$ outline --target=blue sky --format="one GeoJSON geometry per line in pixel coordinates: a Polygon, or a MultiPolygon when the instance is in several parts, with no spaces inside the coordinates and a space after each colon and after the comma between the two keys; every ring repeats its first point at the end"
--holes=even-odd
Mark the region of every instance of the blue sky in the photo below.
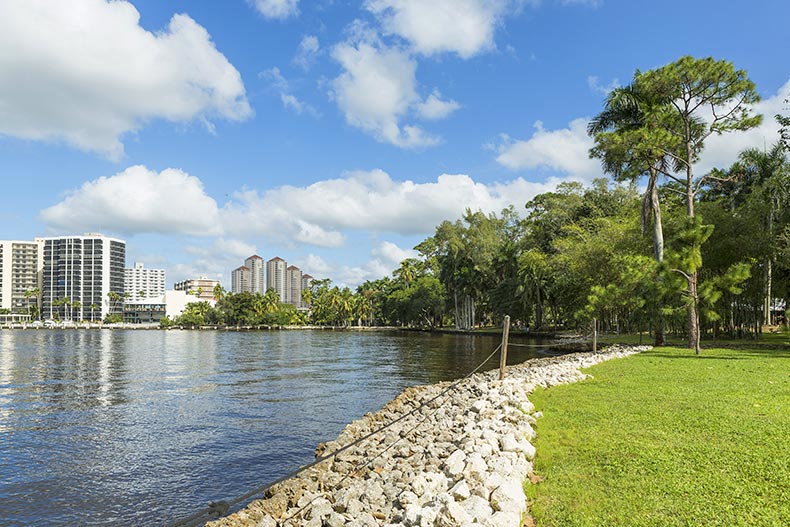
{"type": "Polygon", "coordinates": [[[790,93],[786,32],[790,4],[780,0],[756,2],[561,0],[317,0],[133,1],[76,0],[65,2],[0,0],[0,239],[31,239],[36,236],[100,232],[127,240],[128,262],[166,268],[169,282],[201,275],[220,278],[228,287],[230,272],[254,252],[267,259],[277,255],[317,276],[350,286],[388,274],[443,219],[457,219],[466,207],[494,212],[511,203],[520,211],[527,200],[565,180],[589,181],[601,172],[587,156],[586,120],[600,111],[607,89],[630,80],[636,69],[652,69],[687,55],[730,60],[748,73],[764,99],[755,109],[767,116],[760,129],[711,139],[698,170],[730,164],[741,148],[772,143],[777,138],[774,116],[790,93]]]}

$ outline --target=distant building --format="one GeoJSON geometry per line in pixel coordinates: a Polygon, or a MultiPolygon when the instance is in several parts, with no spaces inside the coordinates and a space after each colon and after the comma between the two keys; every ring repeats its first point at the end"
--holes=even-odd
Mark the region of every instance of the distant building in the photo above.
{"type": "Polygon", "coordinates": [[[250,269],[245,266],[241,266],[231,272],[231,292],[235,294],[246,292],[251,292],[251,288],[250,269]]]}
{"type": "Polygon", "coordinates": [[[135,263],[134,268],[125,268],[124,291],[127,302],[136,302],[163,295],[165,290],[165,269],[146,269],[143,263],[135,263]]]}
{"type": "Polygon", "coordinates": [[[42,244],[32,241],[12,241],[0,241],[0,308],[9,310],[13,313],[28,314],[31,306],[38,304],[38,297],[35,290],[40,287],[39,279],[42,260],[41,248],[42,244]]]}
{"type": "Polygon", "coordinates": [[[100,234],[89,233],[82,236],[49,237],[36,239],[43,247],[43,253],[41,287],[41,317],[48,319],[81,320],[100,320],[111,314],[123,314],[126,243],[122,240],[106,237],[100,234]]]}
{"type": "Polygon", "coordinates": [[[302,272],[297,266],[290,266],[286,268],[286,303],[290,303],[298,308],[302,306],[301,294],[302,290],[302,272]]]}
{"type": "MultiPolygon", "coordinates": [[[[188,304],[205,300],[193,295],[189,294],[185,291],[167,290],[157,297],[149,298],[136,302],[128,302],[124,307],[124,322],[131,323],[158,323],[166,316],[172,320],[180,316],[188,304]]],[[[206,301],[214,307],[215,301],[212,299],[206,301]]]]}
{"type": "Polygon", "coordinates": [[[268,261],[266,265],[266,289],[274,289],[277,293],[281,302],[286,302],[286,271],[287,265],[286,261],[278,257],[275,257],[268,261]]]}
{"type": "Polygon", "coordinates": [[[174,290],[179,291],[183,291],[201,300],[210,301],[214,299],[214,288],[219,284],[218,280],[209,279],[205,276],[197,279],[190,279],[175,283],[174,286],[174,290]]]}
{"type": "Polygon", "coordinates": [[[248,268],[250,273],[249,284],[249,291],[254,294],[255,293],[265,294],[266,290],[265,273],[265,264],[264,259],[257,255],[253,255],[246,259],[243,265],[248,268]]]}

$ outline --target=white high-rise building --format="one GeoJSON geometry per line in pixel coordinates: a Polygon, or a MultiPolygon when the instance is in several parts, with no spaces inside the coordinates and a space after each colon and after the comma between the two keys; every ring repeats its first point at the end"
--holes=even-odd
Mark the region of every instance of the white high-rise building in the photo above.
{"type": "Polygon", "coordinates": [[[42,244],[32,241],[10,241],[0,241],[0,309],[9,309],[12,313],[29,314],[31,306],[37,305],[38,301],[37,291],[40,287],[41,253],[42,244]]]}
{"type": "Polygon", "coordinates": [[[297,267],[292,265],[287,267],[286,272],[286,303],[290,303],[298,308],[302,306],[301,294],[302,288],[302,271],[297,267]]]}
{"type": "Polygon", "coordinates": [[[281,302],[286,302],[286,271],[287,265],[286,261],[278,257],[275,257],[268,261],[266,265],[266,285],[267,289],[274,289],[277,293],[281,302]]]}
{"type": "Polygon", "coordinates": [[[266,290],[265,273],[265,264],[264,259],[257,255],[253,255],[246,259],[243,265],[249,269],[249,291],[254,294],[256,293],[265,294],[266,290]]]}
{"type": "Polygon", "coordinates": [[[146,269],[143,263],[136,262],[133,268],[125,268],[124,291],[127,300],[134,302],[138,302],[148,298],[157,297],[163,295],[165,291],[165,269],[146,269]]]}
{"type": "Polygon", "coordinates": [[[245,266],[241,266],[231,272],[231,292],[235,294],[251,291],[250,282],[250,269],[245,266]]]}
{"type": "Polygon", "coordinates": [[[111,314],[122,314],[124,289],[126,244],[123,240],[106,237],[100,234],[90,233],[81,236],[73,236],[38,238],[35,240],[43,245],[43,258],[41,286],[41,317],[47,319],[80,320],[100,320],[111,314]]]}

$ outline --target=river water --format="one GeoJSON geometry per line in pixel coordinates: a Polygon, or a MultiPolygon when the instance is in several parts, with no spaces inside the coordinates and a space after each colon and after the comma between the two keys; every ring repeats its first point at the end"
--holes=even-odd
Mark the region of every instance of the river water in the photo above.
{"type": "MultiPolygon", "coordinates": [[[[334,439],[347,423],[384,405],[408,386],[462,377],[499,345],[499,337],[390,332],[298,331],[249,332],[82,330],[0,330],[0,526],[162,525],[201,509],[210,501],[230,499],[313,460],[317,443],[334,439]]],[[[507,362],[516,364],[536,355],[537,347],[512,347],[507,362]]],[[[498,368],[498,355],[484,369],[498,368]]]]}

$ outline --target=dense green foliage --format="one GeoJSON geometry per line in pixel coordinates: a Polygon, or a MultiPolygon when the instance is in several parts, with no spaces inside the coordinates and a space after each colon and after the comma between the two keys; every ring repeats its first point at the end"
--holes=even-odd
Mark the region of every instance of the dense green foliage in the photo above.
{"type": "Polygon", "coordinates": [[[538,422],[536,470],[546,481],[526,488],[531,501],[531,512],[540,526],[598,526],[602,525],[667,526],[705,525],[710,526],[777,526],[790,524],[790,465],[785,453],[790,451],[790,393],[786,374],[790,370],[790,338],[785,334],[783,349],[708,350],[699,359],[677,348],[659,348],[625,359],[607,362],[588,369],[594,378],[583,382],[536,391],[531,399],[545,415],[538,422]]]}
{"type": "MultiPolygon", "coordinates": [[[[752,105],[759,100],[753,81],[727,61],[684,57],[670,64],[647,72],[636,72],[630,84],[612,91],[588,129],[596,144],[590,153],[615,180],[597,179],[588,187],[576,182],[560,184],[555,191],[537,195],[520,210],[509,208],[496,215],[469,210],[459,219],[438,224],[433,235],[416,246],[420,258],[408,258],[388,277],[366,282],[353,291],[319,279],[303,295],[308,311],[280,303],[276,294],[226,294],[220,287],[214,291],[216,306],[194,303],[174,322],[182,324],[271,325],[293,324],[436,327],[450,325],[463,330],[499,324],[504,315],[510,315],[516,326],[540,330],[559,328],[589,329],[594,319],[604,331],[621,332],[651,331],[659,345],[668,336],[684,336],[691,347],[699,347],[699,336],[759,335],[765,326],[786,323],[787,300],[790,296],[790,170],[786,146],[777,135],[775,146],[742,152],[736,164],[699,175],[694,170],[707,140],[712,134],[735,133],[757,126],[763,117],[752,113],[752,105]]],[[[779,122],[787,128],[787,117],[780,115],[779,122]]]]}

